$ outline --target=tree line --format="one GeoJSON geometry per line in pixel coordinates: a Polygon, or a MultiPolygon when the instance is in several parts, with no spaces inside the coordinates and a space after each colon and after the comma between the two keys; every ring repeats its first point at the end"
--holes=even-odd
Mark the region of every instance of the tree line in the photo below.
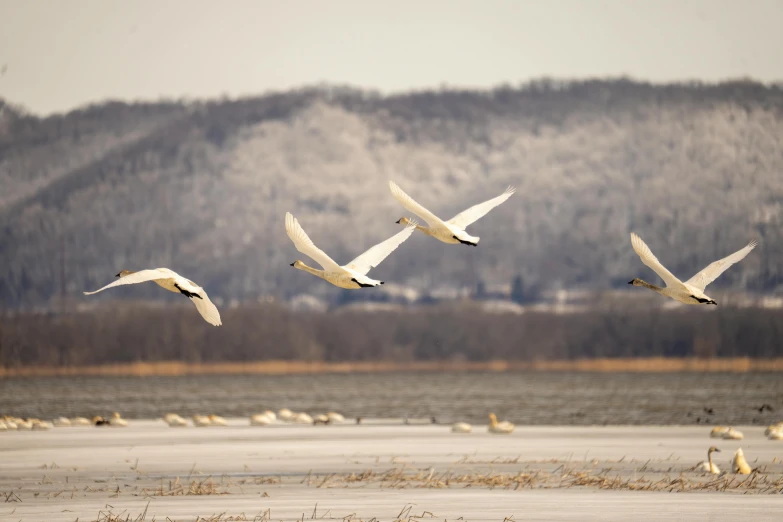
{"type": "Polygon", "coordinates": [[[707,311],[696,308],[668,310],[619,303],[599,306],[584,312],[564,314],[526,311],[521,314],[485,313],[478,302],[462,302],[370,312],[348,307],[324,313],[294,312],[276,303],[246,304],[222,310],[224,326],[216,328],[204,322],[189,304],[165,306],[120,301],[108,302],[93,310],[61,314],[7,313],[0,317],[0,363],[5,367],[38,365],[57,366],[94,365],[140,361],[231,362],[278,360],[324,361],[430,361],[439,360],[490,361],[570,360],[583,358],[678,357],[741,357],[770,358],[783,356],[783,310],[721,307],[707,311]]]}

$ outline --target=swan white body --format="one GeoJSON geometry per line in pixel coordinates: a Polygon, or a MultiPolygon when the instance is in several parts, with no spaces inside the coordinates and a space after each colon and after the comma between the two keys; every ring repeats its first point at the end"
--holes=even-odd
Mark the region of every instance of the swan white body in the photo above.
{"type": "Polygon", "coordinates": [[[273,424],[275,423],[275,418],[269,415],[268,412],[260,414],[255,414],[250,417],[250,426],[263,426],[273,424]]]}
{"type": "Polygon", "coordinates": [[[287,408],[279,409],[278,416],[280,420],[285,422],[289,422],[293,421],[295,415],[294,414],[291,410],[287,408]]]}
{"type": "Polygon", "coordinates": [[[167,413],[163,418],[166,423],[171,427],[187,427],[187,421],[183,418],[177,414],[173,413],[167,413]]]}
{"type": "Polygon", "coordinates": [[[58,427],[71,427],[72,425],[70,419],[63,417],[58,417],[52,421],[53,426],[58,427]]]}
{"type": "Polygon", "coordinates": [[[734,429],[733,427],[729,427],[729,428],[724,434],[723,432],[722,438],[728,440],[742,440],[744,437],[743,433],[739,431],[734,429]]]}
{"type": "Polygon", "coordinates": [[[697,465],[697,469],[701,471],[717,475],[720,474],[720,470],[717,465],[716,466],[712,460],[712,452],[720,452],[720,450],[714,446],[709,448],[708,453],[708,460],[702,462],[697,465]]]}
{"type": "Polygon", "coordinates": [[[301,413],[296,414],[292,420],[294,423],[301,424],[313,424],[313,418],[308,414],[303,412],[301,413]]]}
{"type": "Polygon", "coordinates": [[[766,437],[770,440],[783,440],[783,428],[777,428],[779,429],[774,429],[768,432],[766,437]]]}
{"type": "Polygon", "coordinates": [[[729,431],[729,428],[725,426],[716,426],[711,430],[710,435],[711,438],[723,438],[723,435],[729,431]]]}
{"type": "Polygon", "coordinates": [[[686,304],[718,304],[713,299],[704,293],[705,288],[731,266],[746,257],[749,252],[757,245],[756,240],[752,241],[742,249],[722,259],[712,263],[687,281],[683,283],[664,267],[638,235],[631,233],[631,240],[634,251],[638,254],[643,263],[654,271],[666,284],[666,288],[661,288],[646,282],[638,278],[633,279],[629,284],[646,287],[660,294],[686,304]]]}
{"type": "Polygon", "coordinates": [[[222,417],[215,415],[209,415],[208,417],[212,426],[226,426],[228,425],[226,420],[222,417]]]}
{"type": "Polygon", "coordinates": [[[750,474],[752,471],[744,456],[744,453],[740,447],[735,453],[732,462],[732,470],[734,473],[746,475],[750,474]]]}
{"type": "Polygon", "coordinates": [[[128,427],[128,421],[122,418],[118,412],[114,412],[112,417],[109,420],[109,426],[114,427],[128,427]]]}
{"type": "Polygon", "coordinates": [[[335,412],[328,412],[327,415],[328,418],[331,423],[341,423],[345,420],[343,415],[335,412]]]}
{"type": "Polygon", "coordinates": [[[764,435],[767,436],[771,434],[772,432],[777,431],[783,431],[783,422],[779,422],[768,426],[765,430],[764,435]]]}
{"type": "MultiPolygon", "coordinates": [[[[430,227],[416,225],[416,229],[445,243],[452,244],[464,244],[476,246],[481,238],[467,234],[465,228],[470,225],[507,200],[516,190],[512,187],[508,187],[504,193],[494,198],[469,208],[447,221],[442,220],[410,197],[394,181],[389,181],[389,186],[393,195],[402,205],[405,209],[423,219],[430,227]]],[[[407,218],[401,218],[397,223],[408,225],[412,222],[407,218]]]]}
{"type": "Polygon", "coordinates": [[[191,417],[195,427],[208,427],[212,425],[212,424],[208,416],[200,415],[195,415],[191,417]]]}
{"type": "Polygon", "coordinates": [[[72,427],[73,426],[91,426],[92,422],[88,419],[84,417],[77,417],[70,419],[72,427]]]}
{"type": "Polygon", "coordinates": [[[451,428],[451,432],[456,433],[472,433],[472,427],[470,424],[463,422],[458,422],[453,424],[451,428]]]}
{"type": "Polygon", "coordinates": [[[150,281],[154,282],[166,290],[177,293],[181,293],[186,296],[192,301],[203,318],[209,323],[217,327],[222,324],[218,310],[210,300],[205,290],[191,281],[181,276],[168,268],[157,268],[133,272],[125,270],[116,275],[119,279],[93,292],[84,292],[85,295],[91,295],[116,286],[141,283],[150,281]]]}
{"type": "Polygon", "coordinates": [[[340,266],[315,245],[292,214],[286,213],[285,223],[286,231],[298,251],[308,256],[322,266],[323,270],[316,269],[308,266],[299,259],[290,265],[327,281],[336,286],[346,289],[354,289],[379,286],[384,282],[366,277],[370,269],[377,266],[406,240],[408,239],[415,229],[415,223],[410,224],[402,231],[381,243],[371,248],[346,265],[340,266]]]}
{"type": "Polygon", "coordinates": [[[33,419],[31,423],[31,429],[36,431],[43,430],[48,430],[53,427],[52,423],[51,423],[37,419],[33,419]]]}
{"type": "Polygon", "coordinates": [[[487,430],[491,433],[502,434],[508,434],[512,433],[515,427],[513,423],[506,421],[498,422],[496,417],[494,413],[489,414],[490,423],[487,430]]]}

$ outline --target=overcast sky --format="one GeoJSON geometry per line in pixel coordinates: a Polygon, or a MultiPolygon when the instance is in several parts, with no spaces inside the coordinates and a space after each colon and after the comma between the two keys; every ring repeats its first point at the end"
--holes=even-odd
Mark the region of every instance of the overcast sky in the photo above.
{"type": "Polygon", "coordinates": [[[0,0],[0,96],[40,114],[63,111],[91,102],[107,99],[203,98],[224,95],[237,96],[324,82],[374,88],[387,92],[446,85],[484,87],[539,77],[574,78],[624,75],[656,82],[687,79],[711,81],[748,76],[766,82],[783,80],[783,0],[349,0],[206,1],[0,0]]]}

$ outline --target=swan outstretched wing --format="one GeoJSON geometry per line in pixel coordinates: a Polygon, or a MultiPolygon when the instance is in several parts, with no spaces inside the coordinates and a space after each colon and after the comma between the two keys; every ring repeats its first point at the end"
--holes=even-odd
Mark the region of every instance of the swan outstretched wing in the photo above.
{"type": "Polygon", "coordinates": [[[678,279],[662,265],[649,248],[637,234],[631,233],[631,239],[633,248],[644,264],[657,273],[666,284],[667,287],[678,287],[682,286],[682,282],[678,279]]]}
{"type": "Polygon", "coordinates": [[[220,326],[222,323],[219,312],[215,305],[212,303],[207,294],[201,287],[195,287],[199,290],[195,291],[201,298],[194,296],[190,297],[190,298],[205,321],[215,326],[220,326]]]}
{"type": "Polygon", "coordinates": [[[463,230],[468,226],[487,214],[487,213],[507,200],[517,190],[513,187],[509,186],[501,195],[489,200],[471,207],[455,216],[447,222],[463,230]]]}
{"type": "Polygon", "coordinates": [[[740,261],[748,255],[758,243],[755,239],[746,246],[740,250],[720,260],[713,262],[686,282],[687,284],[697,288],[702,291],[732,265],[740,261]]]}
{"type": "Polygon", "coordinates": [[[431,212],[407,195],[397,184],[392,181],[389,181],[389,187],[394,197],[401,203],[404,208],[423,219],[431,227],[445,226],[445,223],[431,212]]]}
{"type": "Polygon", "coordinates": [[[326,254],[315,245],[300,225],[297,219],[290,213],[286,213],[285,224],[287,234],[294,244],[297,250],[311,258],[321,265],[324,270],[332,272],[343,272],[342,268],[326,254]]]}
{"type": "Polygon", "coordinates": [[[374,246],[350,262],[346,267],[363,275],[367,274],[371,268],[378,266],[386,257],[399,247],[399,245],[408,239],[415,230],[417,223],[413,220],[401,231],[384,241],[374,246]]]}
{"type": "Polygon", "coordinates": [[[162,279],[168,279],[172,277],[172,273],[175,277],[177,275],[173,272],[167,273],[163,272],[158,269],[146,269],[126,275],[107,285],[93,292],[82,292],[86,295],[91,295],[113,287],[124,285],[133,284],[162,279]]]}

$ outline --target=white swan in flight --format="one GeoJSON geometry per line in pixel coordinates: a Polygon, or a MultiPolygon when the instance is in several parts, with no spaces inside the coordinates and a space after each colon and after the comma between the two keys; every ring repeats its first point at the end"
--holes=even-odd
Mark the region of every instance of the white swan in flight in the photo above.
{"type": "Polygon", "coordinates": [[[757,245],[757,241],[753,240],[742,249],[722,259],[712,263],[687,281],[683,283],[664,267],[638,235],[630,233],[633,249],[639,256],[643,263],[657,273],[666,284],[666,288],[661,288],[646,282],[638,278],[633,279],[629,284],[648,288],[660,294],[686,304],[710,304],[717,305],[716,301],[704,293],[705,288],[731,266],[746,257],[749,252],[757,245]]]}
{"type": "Polygon", "coordinates": [[[198,311],[207,322],[217,327],[222,324],[218,310],[210,300],[204,289],[187,279],[167,268],[157,268],[135,272],[123,270],[115,276],[119,279],[93,292],[84,292],[85,295],[91,295],[116,286],[152,281],[169,291],[182,294],[189,298],[195,305],[198,311]]]}
{"type": "Polygon", "coordinates": [[[412,223],[399,233],[371,248],[346,265],[340,266],[314,244],[292,214],[286,213],[285,223],[286,231],[298,251],[310,257],[323,267],[323,271],[309,266],[297,259],[291,266],[310,273],[344,289],[354,289],[379,286],[384,281],[375,280],[366,276],[370,269],[377,266],[414,232],[416,224],[412,223]]]}
{"type": "MultiPolygon", "coordinates": [[[[493,209],[508,199],[517,190],[509,186],[504,193],[494,198],[469,208],[447,221],[443,221],[410,197],[393,181],[389,181],[389,186],[394,197],[401,203],[404,208],[423,219],[430,227],[416,226],[418,230],[445,243],[454,244],[463,244],[477,246],[480,238],[466,233],[465,228],[484,216],[493,209]]],[[[396,223],[408,225],[412,222],[404,216],[396,223]]]]}

